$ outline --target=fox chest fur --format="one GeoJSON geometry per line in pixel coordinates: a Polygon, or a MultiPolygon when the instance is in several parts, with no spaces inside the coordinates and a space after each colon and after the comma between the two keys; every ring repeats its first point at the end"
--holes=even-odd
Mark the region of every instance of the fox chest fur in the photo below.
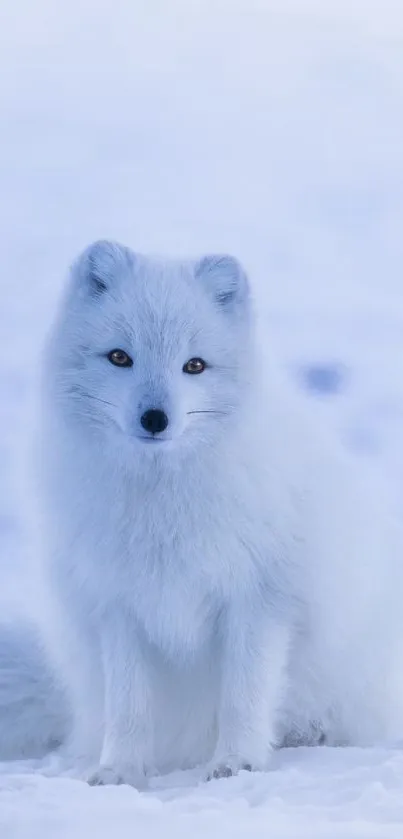
{"type": "Polygon", "coordinates": [[[282,584],[276,561],[285,549],[266,527],[266,538],[262,540],[262,519],[257,520],[244,492],[242,503],[238,502],[236,492],[220,487],[218,477],[206,482],[205,473],[188,486],[183,478],[179,481],[167,480],[165,475],[155,476],[155,485],[149,490],[123,477],[121,481],[92,480],[91,486],[97,489],[84,505],[82,499],[86,494],[86,469],[79,477],[79,469],[74,469],[74,481],[65,480],[59,490],[63,494],[58,506],[60,518],[54,522],[54,537],[63,547],[55,549],[58,559],[53,568],[64,587],[81,590],[83,607],[102,620],[102,614],[114,608],[124,608],[152,642],[167,649],[196,649],[216,631],[220,617],[232,602],[266,597],[269,605],[277,596],[282,584]],[[64,521],[63,511],[68,509],[68,520],[64,521]]]}
{"type": "Polygon", "coordinates": [[[55,549],[59,560],[51,565],[65,588],[82,592],[83,607],[102,621],[102,614],[114,608],[124,608],[152,642],[168,650],[195,649],[214,634],[227,608],[236,603],[267,601],[267,608],[276,608],[288,598],[287,560],[290,547],[283,542],[269,522],[267,512],[261,511],[256,486],[249,487],[247,479],[233,470],[232,486],[221,484],[219,468],[213,475],[205,470],[174,477],[153,467],[151,485],[127,475],[99,474],[88,479],[89,468],[84,462],[82,470],[76,465],[70,481],[64,468],[65,481],[59,483],[60,467],[56,469],[56,485],[49,489],[54,500],[55,492],[61,493],[58,505],[59,517],[54,523],[54,537],[61,547],[55,549]],[[238,482],[242,482],[242,493],[237,492],[238,482]],[[68,517],[64,520],[63,510],[68,510],[68,517]]]}

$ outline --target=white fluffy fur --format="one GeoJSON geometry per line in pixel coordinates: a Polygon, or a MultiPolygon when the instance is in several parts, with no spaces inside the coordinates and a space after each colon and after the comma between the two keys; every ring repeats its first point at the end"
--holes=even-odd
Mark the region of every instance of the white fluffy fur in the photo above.
{"type": "Polygon", "coordinates": [[[147,774],[204,763],[208,774],[267,767],[272,746],[286,742],[370,743],[403,737],[403,634],[401,533],[361,488],[351,486],[351,470],[341,457],[332,458],[270,364],[262,365],[254,350],[254,328],[245,273],[232,257],[208,257],[198,263],[153,261],[112,243],[98,243],[87,250],[77,262],[46,353],[41,458],[48,540],[46,573],[53,613],[45,638],[54,670],[63,682],[73,721],[65,737],[59,714],[48,710],[49,702],[61,705],[60,692],[49,688],[46,707],[33,701],[31,719],[20,715],[13,697],[24,692],[30,664],[20,651],[7,686],[0,665],[0,751],[10,753],[5,726],[13,717],[17,752],[34,731],[41,746],[64,737],[64,750],[79,772],[94,783],[126,781],[141,786],[147,774]],[[161,443],[141,440],[140,414],[149,407],[163,408],[170,420],[161,443]],[[115,368],[105,357],[114,348],[122,348],[135,360],[132,368],[115,368]],[[181,368],[190,357],[203,357],[209,365],[201,375],[188,375],[181,368]]]}

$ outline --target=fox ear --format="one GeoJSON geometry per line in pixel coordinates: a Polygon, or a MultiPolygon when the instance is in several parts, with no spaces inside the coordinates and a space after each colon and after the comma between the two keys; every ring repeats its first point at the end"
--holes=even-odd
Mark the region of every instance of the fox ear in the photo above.
{"type": "Polygon", "coordinates": [[[249,283],[245,272],[241,264],[236,258],[229,255],[209,255],[202,258],[197,264],[195,274],[203,283],[208,291],[220,308],[230,311],[235,311],[248,306],[249,292],[249,283]]]}
{"type": "Polygon", "coordinates": [[[133,256],[127,248],[115,242],[104,240],[100,240],[87,247],[73,265],[72,272],[80,285],[85,284],[91,294],[95,297],[99,297],[108,291],[113,284],[116,274],[123,269],[129,267],[133,261],[133,256]]]}

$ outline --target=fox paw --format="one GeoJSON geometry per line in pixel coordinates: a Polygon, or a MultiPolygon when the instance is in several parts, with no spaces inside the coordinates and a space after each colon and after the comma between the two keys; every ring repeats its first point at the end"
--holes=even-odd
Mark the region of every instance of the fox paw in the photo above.
{"type": "Polygon", "coordinates": [[[86,780],[90,786],[119,785],[128,785],[138,789],[143,789],[146,785],[146,781],[145,776],[129,767],[117,767],[117,768],[101,765],[97,770],[89,774],[86,780]]]}
{"type": "Polygon", "coordinates": [[[230,757],[230,758],[221,761],[213,762],[209,768],[206,775],[206,780],[209,781],[213,779],[218,779],[231,777],[237,775],[241,771],[255,771],[253,765],[249,762],[230,757]]]}

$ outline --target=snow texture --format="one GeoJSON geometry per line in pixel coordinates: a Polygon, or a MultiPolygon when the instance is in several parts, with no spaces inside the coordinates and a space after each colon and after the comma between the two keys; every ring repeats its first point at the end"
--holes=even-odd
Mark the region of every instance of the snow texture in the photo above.
{"type": "MultiPolygon", "coordinates": [[[[403,13],[400,0],[151,0],[71,0],[66,4],[48,0],[5,0],[0,13],[0,219],[2,228],[0,403],[0,554],[2,616],[29,609],[35,591],[29,573],[25,455],[39,351],[71,258],[93,238],[115,238],[141,250],[183,255],[219,251],[234,252],[249,268],[264,337],[322,418],[354,453],[357,469],[365,461],[396,513],[403,515],[403,307],[401,278],[403,250],[403,13]]],[[[403,836],[403,751],[380,745],[378,749],[292,749],[276,754],[271,772],[200,784],[197,771],[155,780],[147,794],[125,787],[95,789],[57,774],[52,764],[0,764],[0,839],[63,839],[208,836],[337,839],[403,836]]]]}

